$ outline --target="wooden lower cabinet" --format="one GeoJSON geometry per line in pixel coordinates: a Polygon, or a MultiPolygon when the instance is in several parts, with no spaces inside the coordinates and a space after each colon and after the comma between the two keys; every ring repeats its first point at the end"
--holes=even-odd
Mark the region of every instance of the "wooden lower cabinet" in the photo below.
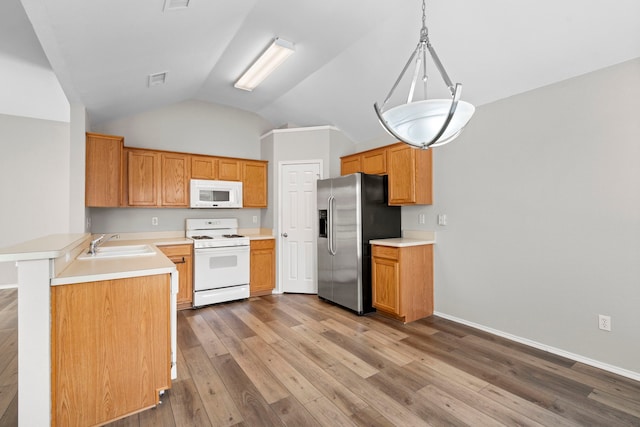
{"type": "Polygon", "coordinates": [[[158,246],[159,249],[175,264],[179,274],[179,290],[177,296],[177,309],[180,310],[192,307],[193,293],[193,245],[187,244],[179,245],[158,246]]]}
{"type": "Polygon", "coordinates": [[[157,275],[64,285],[51,287],[51,354],[52,426],[86,426],[103,424],[157,405],[160,391],[170,388],[171,347],[170,342],[170,274],[157,275]]]}
{"type": "Polygon", "coordinates": [[[372,245],[372,283],[373,305],[378,311],[398,319],[406,323],[426,317],[433,314],[433,245],[424,245],[401,247],[392,247],[377,245],[372,245]]]}
{"type": "Polygon", "coordinates": [[[262,240],[252,240],[250,243],[250,292],[251,296],[267,295],[272,293],[275,286],[275,239],[264,239],[262,240]]]}

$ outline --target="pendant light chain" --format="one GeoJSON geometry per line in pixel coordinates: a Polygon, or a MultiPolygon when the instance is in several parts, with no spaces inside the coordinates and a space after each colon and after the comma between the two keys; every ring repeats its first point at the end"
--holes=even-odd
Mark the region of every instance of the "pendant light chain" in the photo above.
{"type": "Polygon", "coordinates": [[[429,43],[428,36],[428,30],[426,26],[426,9],[425,0],[422,0],[422,22],[421,35],[420,39],[422,59],[423,71],[423,75],[422,79],[423,83],[423,94],[425,100],[428,96],[428,84],[427,86],[428,78],[426,64],[426,47],[429,43]]]}

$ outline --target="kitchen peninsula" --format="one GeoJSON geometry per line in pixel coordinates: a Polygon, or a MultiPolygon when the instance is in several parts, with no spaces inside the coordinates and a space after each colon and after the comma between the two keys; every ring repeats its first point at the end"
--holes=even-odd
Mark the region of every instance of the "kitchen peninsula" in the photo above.
{"type": "Polygon", "coordinates": [[[175,295],[177,291],[178,277],[175,265],[154,246],[147,246],[153,252],[140,256],[85,260],[75,259],[89,247],[92,235],[85,233],[52,235],[0,250],[0,262],[15,261],[18,269],[18,413],[20,426],[49,425],[58,418],[60,425],[91,425],[104,423],[155,405],[160,391],[170,387],[171,349],[175,340],[175,295]],[[146,370],[150,375],[131,375],[136,369],[146,370]],[[86,405],[88,399],[109,404],[86,405]],[[127,372],[126,378],[117,378],[117,372],[127,372]],[[118,322],[128,322],[126,328],[118,322]],[[68,399],[81,399],[73,403],[68,399]],[[137,388],[130,386],[133,380],[137,388]]]}

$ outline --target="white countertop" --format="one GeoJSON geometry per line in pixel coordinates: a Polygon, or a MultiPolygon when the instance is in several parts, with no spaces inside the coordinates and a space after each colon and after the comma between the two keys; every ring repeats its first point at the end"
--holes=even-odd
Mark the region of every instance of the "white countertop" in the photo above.
{"type": "Polygon", "coordinates": [[[427,240],[412,238],[406,238],[394,238],[380,239],[370,240],[369,243],[373,245],[385,246],[396,247],[403,247],[425,245],[434,244],[436,240],[427,240]]]}
{"type": "Polygon", "coordinates": [[[148,244],[157,252],[153,255],[146,255],[125,257],[94,259],[77,259],[69,264],[63,271],[55,276],[51,281],[51,286],[102,280],[111,280],[128,277],[135,277],[159,274],[172,273],[176,271],[175,264],[166,257],[156,246],[161,246],[185,244],[193,244],[193,240],[185,237],[176,237],[161,235],[157,236],[140,234],[135,236],[123,235],[126,239],[121,238],[108,241],[100,247],[135,245],[148,244]],[[144,237],[133,239],[129,237],[144,237]]]}
{"type": "Polygon", "coordinates": [[[395,247],[402,247],[435,244],[436,242],[436,237],[435,232],[431,231],[417,230],[404,230],[402,233],[404,237],[398,238],[376,239],[368,241],[370,244],[375,245],[395,247]]]}
{"type": "MultiPolygon", "coordinates": [[[[148,255],[125,257],[94,259],[77,259],[69,264],[61,273],[51,280],[51,286],[77,283],[117,279],[129,277],[135,277],[176,272],[175,264],[166,257],[160,250],[153,246],[151,246],[157,252],[153,255],[148,255]]],[[[118,245],[129,244],[140,244],[139,240],[135,241],[119,241],[118,245]]]]}
{"type": "Polygon", "coordinates": [[[66,252],[79,244],[82,240],[90,237],[89,233],[77,233],[73,234],[55,234],[35,239],[9,247],[0,249],[0,262],[13,261],[22,261],[42,259],[51,259],[63,256],[66,252]]]}

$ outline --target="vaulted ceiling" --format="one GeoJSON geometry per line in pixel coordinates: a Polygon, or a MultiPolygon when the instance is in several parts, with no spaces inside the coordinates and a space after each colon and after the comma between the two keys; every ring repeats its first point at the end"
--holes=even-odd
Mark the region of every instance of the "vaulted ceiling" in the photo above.
{"type": "MultiPolygon", "coordinates": [[[[18,55],[27,60],[43,62],[43,51],[71,103],[83,104],[95,124],[190,99],[196,99],[256,112],[278,127],[286,123],[304,126],[333,124],[359,143],[382,134],[371,105],[387,94],[418,40],[421,18],[420,0],[190,0],[188,8],[168,9],[165,0],[21,0],[24,12],[15,0],[2,0],[19,6],[2,8],[21,16],[0,18],[0,36],[32,38],[34,29],[40,45],[22,41],[0,43],[0,54],[18,55]],[[251,93],[233,88],[233,83],[275,36],[295,43],[296,54],[251,93]],[[148,74],[168,71],[166,85],[148,87],[148,74]]],[[[463,100],[480,105],[621,62],[640,56],[640,3],[636,0],[481,1],[467,0],[427,0],[426,12],[431,40],[453,81],[463,83],[463,100]]],[[[429,85],[443,86],[436,73],[429,85]]]]}

